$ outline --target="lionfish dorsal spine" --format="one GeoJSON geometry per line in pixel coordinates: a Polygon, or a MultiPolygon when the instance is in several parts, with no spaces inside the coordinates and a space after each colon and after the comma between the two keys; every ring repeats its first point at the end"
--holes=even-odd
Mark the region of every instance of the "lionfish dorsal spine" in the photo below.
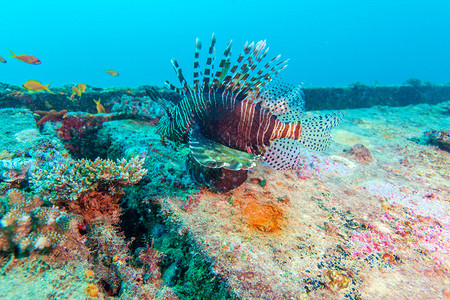
{"type": "Polygon", "coordinates": [[[215,47],[216,39],[214,33],[212,36],[210,45],[208,49],[208,54],[204,71],[203,78],[203,92],[208,92],[210,88],[211,83],[210,81],[210,77],[212,72],[213,66],[213,62],[215,58],[215,47]]]}
{"type": "Polygon", "coordinates": [[[201,41],[197,38],[196,41],[194,57],[194,70],[193,77],[194,89],[195,93],[198,93],[199,91],[199,79],[201,74],[199,61],[200,51],[202,47],[201,41]]]}
{"type": "Polygon", "coordinates": [[[230,60],[231,52],[232,40],[230,40],[223,54],[223,56],[219,64],[219,67],[217,71],[214,76],[214,80],[217,82],[216,87],[216,88],[220,88],[219,87],[229,70],[230,66],[230,60]]]}
{"type": "Polygon", "coordinates": [[[171,91],[173,91],[180,95],[182,94],[181,91],[181,89],[175,86],[168,81],[166,79],[165,83],[171,91]]]}
{"type": "Polygon", "coordinates": [[[175,59],[172,59],[171,62],[174,69],[177,75],[179,81],[181,85],[183,90],[183,94],[192,94],[192,91],[187,82],[178,63],[175,59]]]}

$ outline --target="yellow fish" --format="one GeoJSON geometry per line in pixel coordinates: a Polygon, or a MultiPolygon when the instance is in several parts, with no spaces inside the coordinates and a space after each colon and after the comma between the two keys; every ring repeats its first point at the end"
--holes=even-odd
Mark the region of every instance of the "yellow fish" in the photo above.
{"type": "Polygon", "coordinates": [[[102,104],[100,102],[101,99],[100,98],[97,100],[93,99],[94,102],[96,103],[97,113],[106,113],[106,111],[102,104]]]}
{"type": "Polygon", "coordinates": [[[105,70],[105,72],[106,72],[112,76],[115,77],[119,76],[119,75],[116,71],[112,70],[105,70]]]}
{"type": "Polygon", "coordinates": [[[77,85],[78,89],[81,93],[84,93],[86,89],[86,85],[81,83],[77,85]]]}
{"type": "Polygon", "coordinates": [[[7,62],[4,58],[0,56],[0,62],[5,63],[7,62]]]}
{"type": "Polygon", "coordinates": [[[77,87],[73,86],[72,89],[73,93],[79,96],[80,97],[81,96],[81,92],[77,87]]]}
{"type": "Polygon", "coordinates": [[[48,91],[50,93],[55,94],[49,90],[48,87],[50,83],[46,85],[44,85],[40,82],[36,80],[28,80],[27,82],[23,84],[23,88],[27,89],[29,91],[34,91],[36,92],[44,90],[48,91]]]}
{"type": "Polygon", "coordinates": [[[15,58],[21,61],[29,64],[33,64],[36,65],[41,64],[41,61],[37,58],[33,56],[29,55],[25,55],[25,54],[18,55],[14,54],[11,50],[9,50],[13,56],[10,57],[15,58]]]}

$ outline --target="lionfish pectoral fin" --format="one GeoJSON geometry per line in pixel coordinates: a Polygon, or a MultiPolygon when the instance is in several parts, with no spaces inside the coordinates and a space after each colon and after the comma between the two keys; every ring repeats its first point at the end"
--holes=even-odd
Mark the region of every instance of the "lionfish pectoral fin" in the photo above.
{"type": "Polygon", "coordinates": [[[305,105],[304,96],[300,86],[296,86],[282,82],[277,80],[278,81],[273,81],[263,88],[257,100],[262,104],[260,106],[270,111],[273,115],[277,116],[278,120],[284,123],[288,123],[300,121],[303,117],[303,113],[305,105]]]}
{"type": "Polygon", "coordinates": [[[298,169],[300,166],[301,154],[305,151],[305,147],[317,151],[322,151],[329,147],[331,140],[331,129],[337,126],[340,122],[343,116],[343,113],[340,112],[303,119],[301,122],[302,130],[299,140],[284,138],[274,139],[266,150],[263,157],[269,166],[277,170],[289,170],[298,169]]]}
{"type": "Polygon", "coordinates": [[[192,155],[195,160],[204,167],[213,168],[223,168],[231,170],[247,170],[255,166],[258,156],[242,151],[231,148],[204,137],[199,130],[192,130],[189,139],[189,146],[192,155]]]}
{"type": "Polygon", "coordinates": [[[331,141],[331,129],[338,126],[343,117],[343,112],[338,112],[336,113],[332,113],[303,119],[301,122],[302,130],[299,140],[299,142],[308,148],[317,151],[322,151],[328,148],[331,141]]]}

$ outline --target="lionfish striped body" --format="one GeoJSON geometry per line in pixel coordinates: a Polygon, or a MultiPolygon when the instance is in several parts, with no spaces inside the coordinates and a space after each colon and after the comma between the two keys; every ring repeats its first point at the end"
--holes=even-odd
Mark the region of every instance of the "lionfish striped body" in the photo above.
{"type": "Polygon", "coordinates": [[[231,40],[227,47],[217,69],[214,71],[214,49],[216,40],[213,34],[205,67],[202,75],[198,59],[202,43],[197,39],[194,60],[194,85],[189,86],[176,60],[171,61],[181,85],[180,89],[167,82],[170,88],[182,96],[182,100],[176,105],[159,98],[155,93],[148,91],[149,95],[163,105],[167,113],[158,123],[158,130],[163,138],[188,143],[192,153],[188,160],[188,168],[192,176],[219,190],[226,190],[236,187],[246,179],[248,169],[254,165],[259,155],[263,155],[270,165],[277,169],[288,169],[291,165],[289,161],[295,160],[289,148],[294,147],[292,141],[297,141],[311,149],[322,150],[327,147],[330,140],[330,129],[338,124],[341,118],[341,114],[327,115],[303,120],[304,99],[300,88],[286,84],[273,82],[273,78],[286,67],[287,60],[280,61],[280,55],[264,63],[268,51],[265,41],[245,45],[235,64],[230,64],[231,48],[231,40]]]}

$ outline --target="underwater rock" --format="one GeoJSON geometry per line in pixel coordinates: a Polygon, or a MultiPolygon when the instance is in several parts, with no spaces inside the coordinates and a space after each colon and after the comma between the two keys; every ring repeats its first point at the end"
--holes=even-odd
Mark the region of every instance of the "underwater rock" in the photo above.
{"type": "Polygon", "coordinates": [[[450,153],[450,130],[443,130],[439,131],[435,130],[430,130],[432,131],[427,131],[424,135],[429,138],[429,143],[436,145],[443,150],[449,151],[450,153]]]}
{"type": "Polygon", "coordinates": [[[172,264],[163,272],[162,277],[163,282],[168,286],[171,287],[175,286],[178,278],[180,275],[181,271],[176,262],[175,262],[172,264]]]}
{"type": "Polygon", "coordinates": [[[147,97],[141,97],[129,95],[123,95],[117,100],[111,101],[112,107],[111,111],[114,112],[127,115],[131,117],[139,117],[143,119],[151,119],[149,120],[160,118],[164,113],[163,109],[153,101],[147,97]]]}
{"type": "Polygon", "coordinates": [[[23,153],[27,150],[37,146],[42,142],[42,135],[36,130],[36,123],[33,117],[33,113],[29,110],[20,108],[20,109],[9,108],[7,109],[0,109],[0,150],[13,154],[17,152],[23,153]]]}
{"type": "Polygon", "coordinates": [[[374,160],[372,156],[370,151],[364,145],[360,144],[357,144],[348,150],[344,150],[344,152],[343,156],[347,157],[356,161],[363,164],[371,162],[374,160]]]}

